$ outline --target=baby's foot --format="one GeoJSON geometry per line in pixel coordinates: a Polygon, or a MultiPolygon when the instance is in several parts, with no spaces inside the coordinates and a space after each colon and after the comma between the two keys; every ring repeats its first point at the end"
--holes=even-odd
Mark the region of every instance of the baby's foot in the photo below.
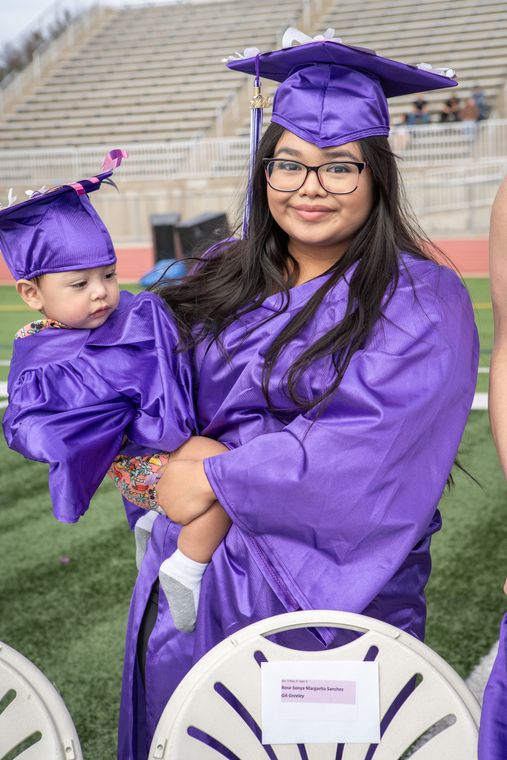
{"type": "Polygon", "coordinates": [[[134,530],[136,550],[136,566],[139,571],[148,545],[148,543],[152,532],[153,524],[158,515],[157,511],[148,511],[138,519],[135,525],[134,530]]]}
{"type": "Polygon", "coordinates": [[[201,563],[190,559],[178,549],[160,565],[159,580],[167,599],[175,627],[179,630],[187,632],[193,631],[195,627],[202,576],[209,563],[201,563]]]}

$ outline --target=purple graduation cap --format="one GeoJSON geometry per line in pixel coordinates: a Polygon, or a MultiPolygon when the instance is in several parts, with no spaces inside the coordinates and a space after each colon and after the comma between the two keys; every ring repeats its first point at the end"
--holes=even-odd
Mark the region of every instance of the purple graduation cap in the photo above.
{"type": "MultiPolygon", "coordinates": [[[[280,82],[273,101],[272,120],[303,139],[321,148],[340,145],[375,135],[389,135],[389,122],[388,97],[456,86],[452,69],[433,69],[427,64],[413,66],[383,57],[370,50],[346,45],[333,38],[334,30],[330,29],[323,35],[313,39],[291,27],[284,35],[282,49],[262,54],[253,48],[245,50],[245,56],[233,57],[226,60],[228,68],[255,75],[258,101],[259,76],[280,82]],[[294,41],[304,44],[291,46],[294,41]]],[[[251,147],[250,166],[252,171],[258,142],[252,141],[251,147]]],[[[253,111],[263,112],[252,100],[253,120],[259,117],[253,111]]],[[[258,141],[260,130],[258,125],[252,132],[258,141]]]]}
{"type": "Polygon", "coordinates": [[[15,280],[30,279],[44,274],[105,266],[116,263],[116,256],[111,238],[104,224],[88,199],[88,194],[100,188],[127,155],[124,150],[114,149],[106,155],[99,174],[91,178],[44,191],[36,192],[27,200],[0,210],[0,248],[9,269],[15,280]]]}

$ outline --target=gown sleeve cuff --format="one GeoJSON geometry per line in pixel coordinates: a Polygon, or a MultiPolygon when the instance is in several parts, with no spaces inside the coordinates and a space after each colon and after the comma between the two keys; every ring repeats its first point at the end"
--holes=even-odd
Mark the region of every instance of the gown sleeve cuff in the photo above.
{"type": "Polygon", "coordinates": [[[204,471],[217,499],[229,516],[231,520],[236,526],[249,533],[252,533],[251,528],[241,519],[221,485],[222,478],[220,476],[220,460],[225,456],[230,456],[229,452],[212,457],[203,460],[204,471]]]}

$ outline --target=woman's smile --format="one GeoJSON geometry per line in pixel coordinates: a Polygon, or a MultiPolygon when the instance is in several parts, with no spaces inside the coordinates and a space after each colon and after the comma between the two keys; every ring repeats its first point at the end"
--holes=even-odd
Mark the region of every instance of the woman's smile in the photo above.
{"type": "Polygon", "coordinates": [[[299,204],[301,205],[297,205],[291,206],[299,217],[305,221],[314,222],[329,218],[329,215],[333,213],[333,209],[320,205],[299,204]]]}

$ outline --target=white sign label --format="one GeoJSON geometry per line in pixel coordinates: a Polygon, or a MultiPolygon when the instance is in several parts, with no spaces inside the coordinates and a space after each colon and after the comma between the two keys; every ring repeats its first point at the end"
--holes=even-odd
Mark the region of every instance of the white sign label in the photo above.
{"type": "Polygon", "coordinates": [[[336,662],[281,661],[261,663],[262,703],[262,744],[328,743],[378,743],[380,738],[378,667],[377,662],[347,661],[336,662]]]}

